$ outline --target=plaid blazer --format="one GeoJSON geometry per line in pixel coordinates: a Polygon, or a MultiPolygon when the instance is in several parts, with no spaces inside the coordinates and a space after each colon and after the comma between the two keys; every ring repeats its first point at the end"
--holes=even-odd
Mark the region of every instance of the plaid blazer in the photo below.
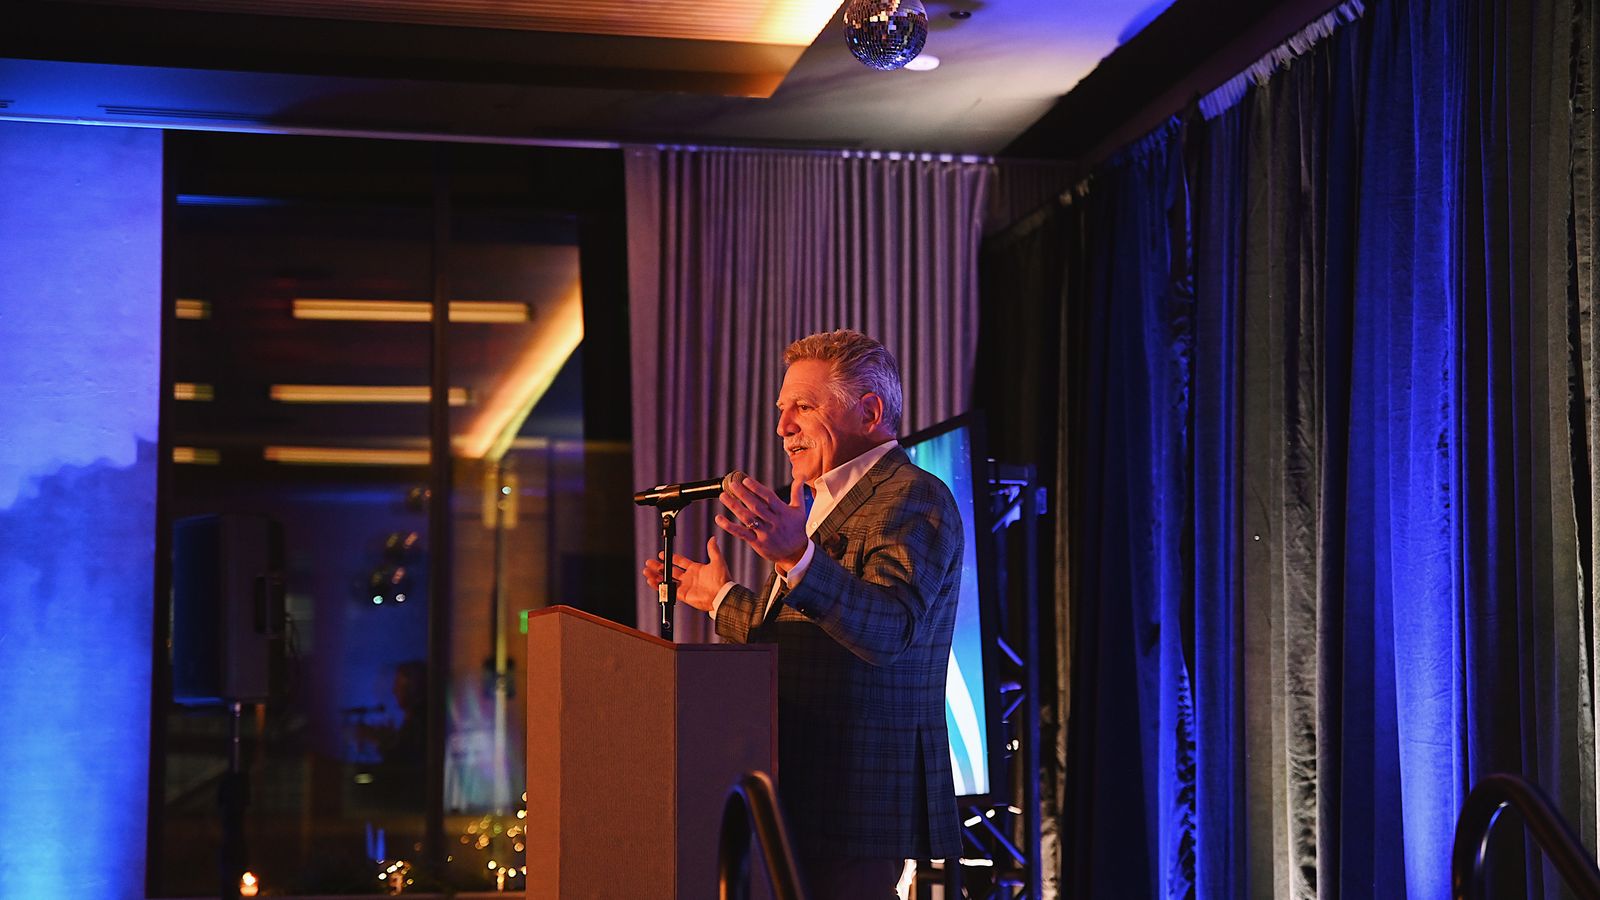
{"type": "Polygon", "coordinates": [[[779,649],[779,791],[798,851],[807,857],[946,858],[959,854],[960,841],[946,726],[945,689],[964,540],[958,508],[943,481],[914,465],[898,447],[879,460],[844,497],[812,536],[816,549],[801,583],[783,595],[770,619],[760,620],[775,577],[758,593],[736,584],[720,605],[715,629],[725,640],[778,643],[779,649]]]}

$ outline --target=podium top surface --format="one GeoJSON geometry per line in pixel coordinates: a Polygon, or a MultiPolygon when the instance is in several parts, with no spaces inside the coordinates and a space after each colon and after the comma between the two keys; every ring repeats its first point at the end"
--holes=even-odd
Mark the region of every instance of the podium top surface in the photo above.
{"type": "Polygon", "coordinates": [[[701,643],[674,643],[657,636],[569,606],[556,605],[528,613],[529,627],[531,632],[533,620],[549,616],[566,617],[609,629],[649,643],[680,652],[702,652],[708,650],[723,652],[733,651],[775,653],[775,645],[763,644],[701,643]]]}

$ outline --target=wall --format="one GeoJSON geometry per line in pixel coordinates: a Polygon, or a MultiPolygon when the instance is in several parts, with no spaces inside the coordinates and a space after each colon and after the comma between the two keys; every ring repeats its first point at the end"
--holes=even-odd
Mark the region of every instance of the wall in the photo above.
{"type": "Polygon", "coordinates": [[[162,135],[156,131],[0,122],[0,356],[0,574],[0,730],[0,897],[110,898],[143,896],[145,850],[160,334],[162,135]]]}

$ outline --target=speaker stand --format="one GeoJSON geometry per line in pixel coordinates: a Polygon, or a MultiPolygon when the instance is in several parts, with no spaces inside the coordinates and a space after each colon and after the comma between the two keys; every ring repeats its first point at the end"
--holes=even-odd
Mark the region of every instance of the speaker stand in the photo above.
{"type": "Polygon", "coordinates": [[[242,763],[242,736],[241,731],[242,703],[236,700],[228,701],[230,717],[230,740],[228,768],[219,785],[219,799],[223,829],[220,856],[220,874],[221,880],[219,896],[222,900],[233,900],[240,897],[242,878],[246,870],[245,858],[244,813],[248,800],[248,786],[242,763]]]}

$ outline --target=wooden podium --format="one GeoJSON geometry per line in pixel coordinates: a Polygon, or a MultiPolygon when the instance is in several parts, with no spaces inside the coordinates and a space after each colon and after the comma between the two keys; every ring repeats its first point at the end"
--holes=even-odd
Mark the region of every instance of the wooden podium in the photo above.
{"type": "Polygon", "coordinates": [[[530,900],[597,898],[625,900],[697,900],[716,896],[717,837],[725,794],[745,771],[760,770],[776,775],[776,649],[770,645],[676,644],[560,605],[528,616],[526,897],[530,900]]]}

